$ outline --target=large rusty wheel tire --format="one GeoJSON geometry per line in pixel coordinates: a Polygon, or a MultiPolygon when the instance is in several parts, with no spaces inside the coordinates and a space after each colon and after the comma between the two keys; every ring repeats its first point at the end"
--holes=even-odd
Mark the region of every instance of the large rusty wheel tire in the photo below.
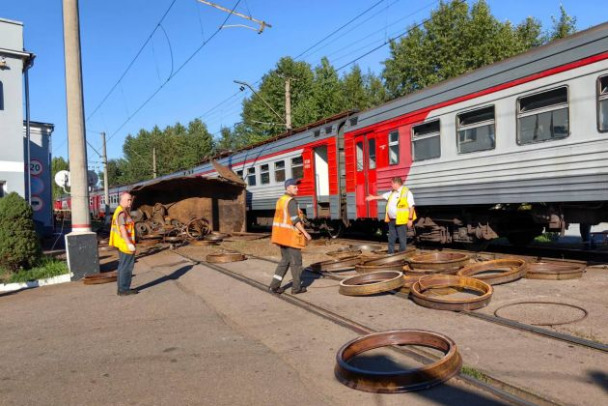
{"type": "Polygon", "coordinates": [[[200,218],[198,219],[194,219],[189,222],[186,226],[185,231],[188,238],[196,240],[201,238],[210,232],[209,224],[207,220],[200,218]]]}
{"type": "Polygon", "coordinates": [[[398,393],[426,389],[446,381],[458,374],[462,366],[462,360],[454,341],[447,336],[430,331],[418,330],[394,330],[365,335],[350,341],[340,348],[336,356],[335,377],[343,384],[354,389],[370,392],[381,393],[398,393]],[[364,352],[378,348],[399,345],[415,345],[433,348],[442,352],[445,356],[432,363],[421,367],[397,371],[385,372],[366,370],[353,366],[349,361],[364,352]]]}
{"type": "Polygon", "coordinates": [[[519,259],[498,259],[470,265],[463,268],[457,272],[457,275],[462,276],[467,276],[476,278],[492,285],[495,285],[507,283],[515,281],[525,276],[527,263],[523,260],[519,259]],[[495,274],[484,274],[484,272],[495,272],[495,274]]]}
{"type": "Polygon", "coordinates": [[[135,225],[136,236],[138,237],[142,237],[147,235],[150,234],[151,230],[150,226],[145,222],[136,222],[135,225]]]}
{"type": "Polygon", "coordinates": [[[410,291],[412,299],[418,304],[425,307],[441,310],[448,310],[459,311],[474,310],[488,305],[491,299],[493,292],[492,286],[480,280],[471,277],[450,275],[430,275],[421,277],[418,281],[413,283],[410,291]],[[424,294],[425,290],[442,289],[448,288],[467,289],[481,294],[472,298],[466,298],[452,299],[448,297],[432,297],[424,294]]]}
{"type": "Polygon", "coordinates": [[[339,293],[348,296],[361,296],[377,294],[399,289],[403,286],[404,282],[403,277],[403,273],[398,271],[384,271],[382,272],[377,272],[357,275],[343,280],[340,283],[339,293]]]}

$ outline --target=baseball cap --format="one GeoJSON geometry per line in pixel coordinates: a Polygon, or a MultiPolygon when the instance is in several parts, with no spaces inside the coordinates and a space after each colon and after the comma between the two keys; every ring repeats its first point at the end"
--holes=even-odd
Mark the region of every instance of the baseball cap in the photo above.
{"type": "Polygon", "coordinates": [[[291,178],[289,179],[287,179],[284,183],[284,187],[286,188],[292,185],[298,185],[300,184],[300,180],[299,179],[291,178]]]}

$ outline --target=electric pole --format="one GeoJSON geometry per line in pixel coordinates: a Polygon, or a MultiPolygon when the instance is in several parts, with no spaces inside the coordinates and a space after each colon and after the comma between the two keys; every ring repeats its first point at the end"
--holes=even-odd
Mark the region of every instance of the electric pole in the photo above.
{"type": "Polygon", "coordinates": [[[99,272],[99,263],[96,234],[91,231],[91,225],[89,213],[89,199],[84,110],[83,99],[79,22],[78,0],[63,0],[63,18],[65,61],[66,100],[67,110],[67,124],[69,147],[69,157],[71,192],[71,203],[72,231],[65,236],[65,241],[68,266],[72,274],[72,280],[78,280],[87,275],[99,272]]]}
{"type": "Polygon", "coordinates": [[[153,174],[153,178],[156,178],[157,176],[157,172],[156,153],[156,148],[153,148],[152,152],[152,156],[153,174]]]}
{"type": "Polygon", "coordinates": [[[109,198],[109,192],[108,169],[107,157],[106,144],[106,136],[105,132],[101,132],[102,141],[102,145],[103,149],[102,150],[103,155],[102,157],[104,172],[104,202],[105,200],[104,209],[105,219],[108,223],[110,213],[109,198]]]}
{"type": "Polygon", "coordinates": [[[72,232],[91,232],[88,205],[89,201],[88,196],[87,159],[86,153],[84,111],[83,104],[82,81],[79,27],[78,0],[63,0],[64,39],[65,55],[65,70],[67,109],[67,115],[71,193],[72,232]]]}
{"type": "Polygon", "coordinates": [[[291,101],[290,82],[290,78],[286,78],[285,83],[285,122],[286,130],[289,131],[292,129],[291,118],[291,101]]]}

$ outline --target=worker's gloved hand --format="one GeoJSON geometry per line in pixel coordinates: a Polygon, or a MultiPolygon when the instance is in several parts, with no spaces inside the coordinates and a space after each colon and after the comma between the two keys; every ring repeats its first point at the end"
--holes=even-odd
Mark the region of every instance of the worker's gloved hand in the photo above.
{"type": "Polygon", "coordinates": [[[130,244],[129,242],[128,247],[129,251],[134,252],[136,251],[136,248],[134,244],[130,244]]]}

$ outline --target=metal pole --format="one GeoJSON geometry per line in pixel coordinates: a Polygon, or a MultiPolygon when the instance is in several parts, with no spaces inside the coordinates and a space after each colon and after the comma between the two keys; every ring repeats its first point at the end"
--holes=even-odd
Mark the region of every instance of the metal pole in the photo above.
{"type": "Polygon", "coordinates": [[[89,204],[85,128],[83,98],[79,26],[78,0],[63,0],[64,45],[65,49],[65,69],[67,112],[67,124],[69,147],[69,157],[71,192],[72,232],[77,233],[91,231],[89,213],[89,204]]]}
{"type": "Polygon", "coordinates": [[[29,65],[30,61],[28,60],[26,64],[24,75],[25,87],[25,107],[26,129],[26,142],[27,160],[26,164],[27,172],[27,202],[31,205],[32,198],[31,193],[31,140],[30,117],[30,111],[29,88],[29,65]]]}
{"type": "Polygon", "coordinates": [[[154,147],[152,151],[152,155],[153,163],[152,161],[153,167],[153,178],[156,178],[157,176],[157,171],[156,154],[156,150],[154,147]]]}
{"type": "Polygon", "coordinates": [[[259,24],[260,28],[258,29],[258,33],[262,33],[265,27],[272,28],[272,26],[264,21],[253,18],[253,17],[242,14],[233,10],[228,9],[219,5],[206,0],[197,0],[200,2],[225,12],[232,14],[259,24]]]}
{"type": "Polygon", "coordinates": [[[102,148],[103,156],[102,156],[104,171],[104,202],[105,200],[104,209],[104,218],[106,219],[106,223],[109,219],[110,210],[109,203],[109,192],[108,169],[107,159],[106,142],[106,136],[105,132],[101,132],[102,142],[102,148]]]}
{"type": "Polygon", "coordinates": [[[288,132],[292,129],[291,116],[291,102],[290,83],[290,79],[286,77],[285,84],[285,125],[288,132]]]}

